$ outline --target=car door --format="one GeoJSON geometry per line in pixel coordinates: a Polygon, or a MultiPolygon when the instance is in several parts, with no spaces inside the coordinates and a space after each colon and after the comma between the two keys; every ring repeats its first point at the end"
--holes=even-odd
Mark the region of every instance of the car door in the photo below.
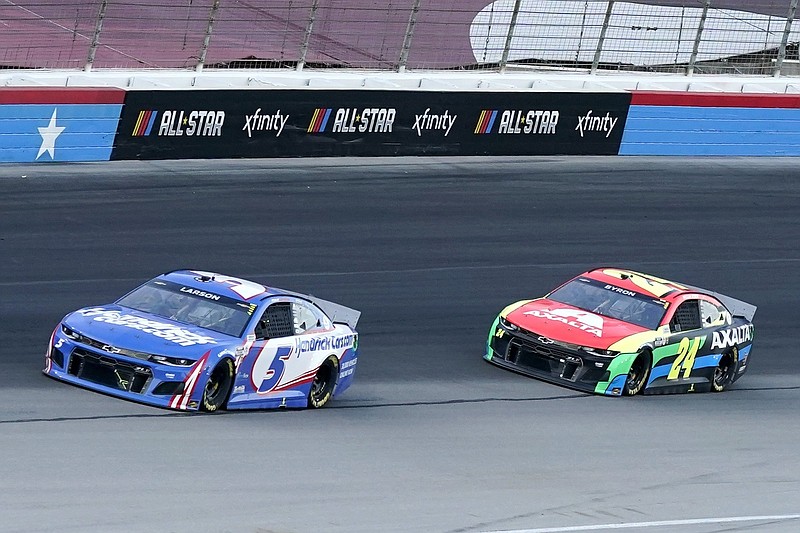
{"type": "Polygon", "coordinates": [[[692,295],[679,303],[664,317],[670,331],[664,346],[654,350],[654,363],[649,388],[654,389],[662,388],[662,392],[692,392],[706,389],[718,360],[711,356],[711,346],[714,331],[726,327],[730,320],[730,315],[721,303],[703,295],[692,295]]]}
{"type": "Polygon", "coordinates": [[[269,304],[254,329],[255,340],[247,358],[251,360],[243,363],[244,369],[249,368],[249,388],[260,395],[266,395],[303,387],[311,382],[318,367],[327,355],[328,345],[331,341],[330,334],[334,328],[327,316],[315,306],[298,298],[286,298],[269,304]]]}
{"type": "Polygon", "coordinates": [[[255,339],[239,368],[239,375],[244,383],[237,383],[244,391],[265,394],[275,389],[284,377],[286,370],[286,363],[294,352],[296,343],[294,332],[291,302],[286,300],[270,302],[255,325],[253,334],[255,339]]]}

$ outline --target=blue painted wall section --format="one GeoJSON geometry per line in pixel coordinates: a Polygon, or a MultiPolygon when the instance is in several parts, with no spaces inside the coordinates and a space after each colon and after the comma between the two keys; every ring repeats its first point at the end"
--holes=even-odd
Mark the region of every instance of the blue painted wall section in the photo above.
{"type": "Polygon", "coordinates": [[[111,89],[3,89],[0,93],[0,162],[106,161],[110,159],[125,93],[121,90],[111,89]]]}
{"type": "Polygon", "coordinates": [[[634,93],[620,147],[620,155],[667,155],[800,156],[800,95],[755,95],[668,93],[634,93]]]}

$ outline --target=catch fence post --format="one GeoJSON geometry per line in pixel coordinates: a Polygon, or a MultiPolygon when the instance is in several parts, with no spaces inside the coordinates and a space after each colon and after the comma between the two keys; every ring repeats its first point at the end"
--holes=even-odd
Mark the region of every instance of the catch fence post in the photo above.
{"type": "Polygon", "coordinates": [[[705,0],[693,46],[693,48],[687,68],[686,73],[687,76],[692,76],[694,71],[697,56],[699,51],[699,47],[701,42],[708,11],[711,4],[711,0],[705,0]]]}
{"type": "Polygon", "coordinates": [[[220,4],[220,0],[214,0],[214,1],[209,14],[208,22],[204,38],[196,67],[196,72],[202,72],[207,55],[208,48],[210,43],[213,27],[220,4]]]}
{"type": "Polygon", "coordinates": [[[598,44],[595,52],[590,71],[591,74],[595,74],[599,66],[602,50],[606,36],[607,30],[610,24],[614,2],[614,0],[609,0],[598,40],[598,44]]]}
{"type": "Polygon", "coordinates": [[[522,0],[515,0],[515,2],[503,51],[499,67],[501,73],[505,72],[508,60],[512,40],[522,0]]]}
{"type": "Polygon", "coordinates": [[[421,0],[414,0],[406,30],[400,56],[398,67],[398,72],[405,72],[407,64],[409,52],[413,37],[413,35],[421,0]]]}
{"type": "Polygon", "coordinates": [[[87,72],[91,71],[95,58],[97,48],[99,44],[99,40],[108,3],[108,0],[102,0],[96,22],[95,28],[89,50],[86,63],[83,69],[87,72]]]}
{"type": "Polygon", "coordinates": [[[305,64],[311,35],[312,35],[313,27],[318,8],[319,0],[313,0],[309,15],[309,19],[304,33],[300,51],[300,56],[296,68],[297,71],[301,71],[304,67],[305,64]]]}
{"type": "Polygon", "coordinates": [[[797,10],[798,0],[791,0],[790,7],[785,26],[773,74],[774,77],[779,77],[786,54],[786,49],[794,18],[797,10]]]}

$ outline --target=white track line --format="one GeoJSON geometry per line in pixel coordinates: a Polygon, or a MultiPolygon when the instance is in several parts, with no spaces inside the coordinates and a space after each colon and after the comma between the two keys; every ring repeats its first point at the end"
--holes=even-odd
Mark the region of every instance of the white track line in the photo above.
{"type": "Polygon", "coordinates": [[[800,519],[800,514],[789,514],[785,515],[773,515],[729,517],[675,520],[605,524],[528,529],[487,531],[483,533],[553,533],[587,531],[646,528],[710,524],[717,524],[741,522],[774,521],[784,521],[800,519]]]}
{"type": "MultiPolygon", "coordinates": [[[[475,271],[521,269],[544,269],[587,268],[587,263],[554,263],[544,264],[522,263],[520,264],[460,265],[437,267],[351,271],[325,271],[288,273],[284,272],[262,273],[246,273],[239,276],[245,279],[295,278],[304,277],[382,275],[393,275],[463,271],[475,271]]],[[[800,263],[800,258],[762,258],[760,259],[702,260],[658,261],[638,261],[631,264],[636,268],[640,265],[648,266],[659,265],[713,265],[758,264],[800,263]]],[[[63,286],[67,284],[88,284],[126,282],[140,282],[142,278],[100,278],[96,279],[70,279],[0,282],[0,287],[37,286],[56,285],[63,286]]]]}

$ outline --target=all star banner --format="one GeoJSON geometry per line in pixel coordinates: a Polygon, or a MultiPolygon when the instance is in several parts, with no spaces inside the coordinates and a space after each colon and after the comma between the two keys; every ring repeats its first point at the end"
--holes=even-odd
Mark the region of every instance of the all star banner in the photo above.
{"type": "Polygon", "coordinates": [[[490,92],[346,90],[252,90],[159,91],[132,91],[127,94],[112,159],[156,159],[258,157],[429,155],[546,155],[571,154],[614,155],[618,153],[631,96],[627,93],[598,93],[490,92]]]}

